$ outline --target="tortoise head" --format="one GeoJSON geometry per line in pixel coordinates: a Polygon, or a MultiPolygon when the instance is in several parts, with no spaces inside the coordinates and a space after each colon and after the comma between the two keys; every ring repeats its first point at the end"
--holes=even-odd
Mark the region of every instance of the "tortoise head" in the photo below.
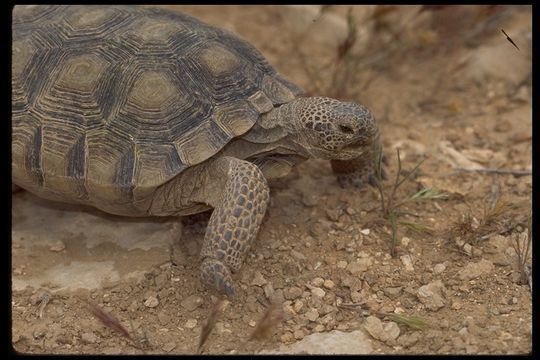
{"type": "Polygon", "coordinates": [[[308,97],[295,99],[291,104],[291,124],[297,135],[297,142],[310,153],[313,157],[325,159],[347,160],[355,158],[370,150],[375,142],[379,140],[378,129],[376,122],[371,112],[364,106],[349,102],[344,102],[324,97],[308,97]]]}

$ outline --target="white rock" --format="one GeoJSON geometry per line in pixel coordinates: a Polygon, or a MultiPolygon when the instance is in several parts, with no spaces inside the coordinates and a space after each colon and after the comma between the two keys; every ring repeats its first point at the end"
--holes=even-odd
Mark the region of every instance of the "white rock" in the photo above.
{"type": "Polygon", "coordinates": [[[432,311],[436,311],[445,306],[446,303],[444,297],[443,291],[445,291],[445,287],[441,280],[437,280],[419,288],[417,294],[419,299],[428,309],[432,311]]]}
{"type": "Polygon", "coordinates": [[[66,245],[61,241],[59,240],[57,241],[49,247],[49,250],[55,252],[59,252],[63,251],[66,247],[66,245]]]}
{"type": "MultiPolygon", "coordinates": [[[[324,333],[314,333],[303,338],[302,340],[290,345],[281,345],[278,349],[261,351],[260,354],[319,354],[323,355],[344,354],[370,354],[372,351],[372,345],[368,335],[362,330],[357,330],[349,333],[337,330],[324,333]]],[[[314,331],[323,331],[324,327],[320,326],[314,331]]]]}
{"type": "Polygon", "coordinates": [[[488,274],[493,271],[494,267],[493,263],[490,260],[483,259],[478,262],[474,263],[473,262],[469,263],[461,270],[458,273],[459,278],[463,280],[470,280],[478,277],[484,274],[488,274]]]}
{"type": "Polygon", "coordinates": [[[263,287],[266,283],[267,285],[267,281],[264,277],[261,272],[255,270],[253,278],[251,282],[251,285],[259,286],[263,287]]]}
{"type": "Polygon", "coordinates": [[[364,235],[369,235],[370,233],[370,229],[363,229],[359,231],[361,232],[360,233],[364,235]]]}
{"type": "Polygon", "coordinates": [[[188,319],[185,324],[184,326],[189,329],[192,329],[196,327],[197,325],[197,320],[195,319],[188,319]]]}
{"type": "Polygon", "coordinates": [[[392,339],[396,340],[400,333],[399,326],[394,322],[390,322],[384,323],[378,318],[374,316],[368,316],[365,320],[363,325],[365,330],[372,336],[377,340],[386,341],[392,339]]]}
{"type": "Polygon", "coordinates": [[[335,283],[332,280],[328,279],[324,281],[323,286],[328,289],[333,289],[335,287],[335,283]]]}
{"type": "Polygon", "coordinates": [[[405,271],[414,271],[413,262],[411,255],[407,254],[405,255],[400,256],[400,258],[402,262],[405,267],[405,271]]]}
{"type": "Polygon", "coordinates": [[[159,305],[159,301],[157,297],[155,296],[149,296],[144,303],[145,306],[150,308],[154,308],[158,306],[159,305]]]}
{"type": "Polygon", "coordinates": [[[445,271],[446,267],[443,263],[438,263],[440,264],[436,264],[433,268],[433,273],[435,274],[439,274],[445,271]]]}
{"type": "Polygon", "coordinates": [[[319,312],[314,308],[313,308],[306,312],[305,316],[308,320],[313,322],[317,320],[319,317],[319,312]]]}
{"type": "Polygon", "coordinates": [[[325,296],[326,292],[322,289],[318,287],[315,287],[311,288],[311,293],[315,296],[321,298],[323,298],[325,296]]]}
{"type": "Polygon", "coordinates": [[[199,307],[203,302],[203,298],[197,295],[191,295],[181,301],[180,305],[189,311],[192,311],[199,307]]]}

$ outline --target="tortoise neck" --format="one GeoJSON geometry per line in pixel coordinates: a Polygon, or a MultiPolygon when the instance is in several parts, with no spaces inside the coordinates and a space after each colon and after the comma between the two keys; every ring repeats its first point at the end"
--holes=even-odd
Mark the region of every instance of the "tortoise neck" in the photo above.
{"type": "Polygon", "coordinates": [[[280,127],[290,134],[297,132],[295,113],[296,104],[297,100],[293,100],[292,102],[286,103],[273,108],[270,112],[262,115],[260,123],[261,126],[266,129],[270,129],[280,127]]]}

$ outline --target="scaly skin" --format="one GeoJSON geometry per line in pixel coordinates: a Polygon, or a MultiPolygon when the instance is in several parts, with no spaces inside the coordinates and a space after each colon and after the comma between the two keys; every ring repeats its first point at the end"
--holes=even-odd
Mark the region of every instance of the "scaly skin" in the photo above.
{"type": "Polygon", "coordinates": [[[234,296],[235,290],[231,276],[231,272],[235,272],[239,270],[251,244],[256,237],[261,223],[264,216],[269,199],[269,189],[265,178],[257,166],[249,162],[229,157],[225,157],[217,160],[225,165],[227,179],[222,193],[222,197],[213,211],[207,228],[201,253],[202,262],[201,267],[201,277],[203,282],[230,296],[234,296]]]}

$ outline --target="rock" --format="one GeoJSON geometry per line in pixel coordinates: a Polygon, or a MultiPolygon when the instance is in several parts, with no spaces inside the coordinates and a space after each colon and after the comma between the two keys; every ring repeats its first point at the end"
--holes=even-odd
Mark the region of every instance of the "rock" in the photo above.
{"type": "Polygon", "coordinates": [[[300,340],[304,338],[305,336],[305,334],[303,330],[302,329],[298,329],[293,332],[294,339],[300,340]]]}
{"type": "Polygon", "coordinates": [[[436,264],[433,268],[433,273],[435,274],[439,274],[445,271],[446,267],[444,264],[440,263],[438,264],[436,264]]]}
{"type": "Polygon", "coordinates": [[[324,283],[324,279],[320,277],[316,277],[318,278],[314,278],[311,282],[312,285],[317,287],[321,287],[324,283]]]}
{"type": "Polygon", "coordinates": [[[300,313],[304,305],[304,302],[301,300],[296,300],[293,305],[293,309],[296,313],[300,313]]]}
{"type": "Polygon", "coordinates": [[[367,334],[361,330],[357,330],[349,333],[337,330],[324,333],[318,332],[324,330],[324,325],[317,325],[314,329],[317,333],[306,336],[301,341],[288,345],[281,345],[279,349],[271,350],[262,350],[260,354],[318,354],[324,355],[343,354],[370,354],[372,351],[372,344],[367,334]]]}
{"type": "Polygon", "coordinates": [[[432,311],[436,311],[445,306],[445,301],[443,296],[443,291],[446,291],[444,285],[441,280],[437,280],[419,288],[417,294],[419,299],[428,309],[432,311]]]}
{"type": "Polygon", "coordinates": [[[317,310],[317,309],[312,308],[307,312],[305,313],[305,317],[310,321],[314,322],[315,321],[319,318],[319,313],[317,310]]]}
{"type": "Polygon", "coordinates": [[[66,246],[62,241],[59,240],[57,241],[49,247],[49,250],[55,252],[60,252],[64,250],[65,250],[66,246]]]}
{"type": "Polygon", "coordinates": [[[159,301],[157,297],[158,296],[151,295],[145,300],[144,304],[146,307],[153,308],[157,307],[159,305],[159,301]]]}
{"type": "Polygon", "coordinates": [[[391,322],[383,323],[380,319],[374,316],[368,316],[365,320],[363,325],[367,332],[374,338],[381,341],[385,342],[389,340],[395,340],[399,336],[400,332],[399,326],[395,322],[391,322]]]}
{"type": "Polygon", "coordinates": [[[189,311],[192,311],[199,307],[203,302],[203,298],[197,295],[191,295],[181,301],[180,304],[182,307],[189,311]]]}
{"type": "Polygon", "coordinates": [[[484,274],[487,274],[493,271],[494,267],[493,263],[490,260],[483,259],[478,262],[474,263],[469,263],[461,270],[458,273],[459,278],[463,280],[470,280],[478,277],[484,274]]]}
{"type": "Polygon", "coordinates": [[[338,221],[341,214],[341,211],[338,209],[327,209],[326,212],[328,219],[334,221],[338,221]]]}
{"type": "Polygon", "coordinates": [[[361,258],[356,261],[357,262],[352,262],[346,266],[346,270],[350,272],[353,275],[359,274],[364,272],[368,270],[369,268],[373,263],[373,261],[371,257],[366,257],[368,258],[361,258]]]}
{"type": "Polygon", "coordinates": [[[275,291],[272,285],[272,283],[267,283],[267,284],[263,286],[263,289],[265,296],[267,299],[272,301],[274,297],[275,293],[275,291]]]}
{"type": "Polygon", "coordinates": [[[363,229],[359,231],[361,232],[360,233],[367,236],[368,235],[370,234],[370,229],[363,229]]]}
{"type": "MultiPolygon", "coordinates": [[[[321,16],[321,5],[289,5],[281,8],[281,15],[285,26],[293,38],[302,37],[307,33],[310,44],[309,49],[321,51],[325,54],[334,54],[336,46],[343,43],[347,38],[349,31],[346,14],[341,15],[331,11],[327,11],[321,16]]],[[[366,47],[369,36],[370,37],[372,24],[370,24],[368,20],[375,10],[375,6],[363,6],[361,7],[355,7],[354,18],[357,25],[355,35],[356,40],[353,45],[352,52],[358,54],[366,47]]]]}
{"type": "Polygon", "coordinates": [[[412,272],[410,271],[414,271],[413,262],[411,255],[407,254],[405,255],[400,256],[400,258],[402,262],[405,267],[405,271],[412,272]]]}
{"type": "Polygon", "coordinates": [[[192,329],[196,327],[197,325],[197,320],[195,319],[188,319],[185,324],[184,326],[189,329],[192,329]]]}
{"type": "Polygon", "coordinates": [[[294,338],[292,333],[288,332],[284,332],[286,333],[282,334],[280,338],[281,342],[286,343],[292,342],[294,338]]]}
{"type": "Polygon", "coordinates": [[[162,312],[158,313],[157,317],[160,324],[160,325],[164,326],[168,324],[170,320],[170,314],[164,311],[160,311],[162,312]]]}
{"type": "Polygon", "coordinates": [[[341,260],[339,261],[338,261],[336,266],[341,269],[345,269],[347,266],[347,261],[341,260]]]}
{"type": "Polygon", "coordinates": [[[317,324],[313,329],[313,331],[318,333],[323,332],[325,328],[324,325],[320,324],[317,324]]]}
{"type": "Polygon", "coordinates": [[[166,352],[170,352],[176,347],[176,343],[174,342],[170,342],[168,343],[164,345],[163,345],[162,349],[166,352]]]}
{"type": "MultiPolygon", "coordinates": [[[[466,76],[474,80],[478,83],[483,83],[488,79],[496,79],[505,81],[511,85],[515,86],[523,82],[526,78],[530,76],[532,69],[532,64],[530,56],[514,56],[523,54],[525,52],[523,48],[519,52],[515,49],[507,41],[499,42],[494,45],[484,45],[473,49],[465,60],[467,65],[465,69],[466,76]]],[[[511,38],[523,47],[523,43],[531,41],[524,39],[520,42],[514,33],[511,38]]]]}
{"type": "Polygon", "coordinates": [[[335,287],[335,283],[331,280],[328,279],[324,281],[323,286],[327,289],[333,289],[335,287]]]}
{"type": "Polygon", "coordinates": [[[306,256],[300,252],[293,249],[292,251],[291,249],[291,256],[298,260],[306,260],[306,256]]]}
{"type": "Polygon", "coordinates": [[[303,293],[302,289],[301,289],[297,287],[290,287],[285,289],[284,290],[284,295],[285,299],[289,300],[293,300],[297,298],[301,297],[302,293],[303,293]]]}
{"type": "Polygon", "coordinates": [[[407,333],[400,336],[398,340],[397,339],[398,344],[404,347],[404,348],[408,348],[412,346],[418,342],[420,338],[420,332],[416,331],[408,335],[407,333]]]}
{"type": "Polygon", "coordinates": [[[92,332],[86,332],[81,335],[81,342],[84,344],[92,344],[96,343],[97,339],[96,335],[92,332]]]}
{"type": "Polygon", "coordinates": [[[253,278],[250,284],[253,285],[262,287],[263,285],[267,284],[267,280],[264,277],[261,272],[257,271],[255,271],[253,278]]]}
{"type": "Polygon", "coordinates": [[[407,247],[409,245],[410,241],[411,240],[407,237],[403,237],[401,240],[401,243],[403,247],[407,247]]]}
{"type": "Polygon", "coordinates": [[[402,290],[402,287],[385,287],[387,288],[383,288],[383,292],[390,298],[393,299],[397,298],[400,294],[402,290]]]}
{"type": "Polygon", "coordinates": [[[312,294],[313,295],[319,298],[323,298],[325,296],[326,292],[322,289],[318,287],[314,287],[310,289],[312,294]]]}

